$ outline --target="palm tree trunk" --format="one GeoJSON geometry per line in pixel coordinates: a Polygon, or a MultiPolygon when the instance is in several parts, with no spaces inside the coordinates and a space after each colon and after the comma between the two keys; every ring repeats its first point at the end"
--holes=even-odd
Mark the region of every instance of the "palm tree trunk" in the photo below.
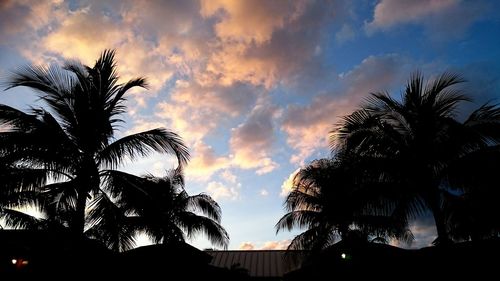
{"type": "Polygon", "coordinates": [[[85,157],[82,164],[79,177],[79,181],[77,183],[77,189],[78,195],[76,204],[75,215],[73,219],[72,225],[72,229],[73,233],[77,236],[83,235],[85,226],[85,215],[87,199],[88,195],[91,190],[95,190],[99,187],[100,183],[98,168],[96,163],[92,157],[85,157]]]}
{"type": "Polygon", "coordinates": [[[427,201],[430,206],[433,216],[437,233],[437,237],[433,244],[438,245],[445,245],[450,243],[451,241],[448,235],[447,228],[445,220],[444,213],[441,206],[441,195],[436,186],[435,192],[431,192],[428,196],[427,201]]]}
{"type": "Polygon", "coordinates": [[[72,227],[72,231],[75,236],[79,236],[83,234],[84,233],[85,219],[85,214],[86,204],[87,194],[86,190],[80,190],[77,200],[76,205],[75,215],[73,221],[72,227]]]}

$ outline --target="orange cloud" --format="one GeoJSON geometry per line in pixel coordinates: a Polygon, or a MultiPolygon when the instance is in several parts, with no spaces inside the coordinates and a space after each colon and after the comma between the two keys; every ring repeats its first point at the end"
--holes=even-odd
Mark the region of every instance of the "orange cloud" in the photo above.
{"type": "Polygon", "coordinates": [[[239,249],[242,250],[254,250],[255,246],[250,242],[242,242],[244,243],[240,244],[239,249]]]}
{"type": "MultiPolygon", "coordinates": [[[[216,172],[229,166],[230,160],[226,157],[216,156],[214,150],[209,146],[200,141],[195,143],[193,151],[193,156],[191,160],[186,168],[186,175],[190,178],[198,180],[207,180],[216,172]]],[[[233,181],[229,181],[235,185],[237,179],[233,176],[233,181]]],[[[225,175],[229,178],[230,174],[225,175]]]]}
{"type": "Polygon", "coordinates": [[[217,36],[225,40],[231,40],[242,41],[248,43],[254,42],[258,45],[270,40],[274,30],[283,28],[286,22],[296,19],[298,14],[302,13],[303,1],[295,1],[290,5],[281,5],[284,4],[276,1],[259,0],[250,2],[244,1],[220,0],[202,0],[200,14],[205,17],[219,16],[220,20],[215,26],[217,36]]]}
{"type": "Polygon", "coordinates": [[[127,34],[109,17],[102,15],[89,15],[88,11],[81,10],[69,15],[60,23],[58,28],[51,32],[43,39],[41,44],[45,50],[58,53],[66,58],[77,59],[81,60],[84,64],[92,64],[103,49],[121,45],[120,42],[127,39],[127,34]]]}

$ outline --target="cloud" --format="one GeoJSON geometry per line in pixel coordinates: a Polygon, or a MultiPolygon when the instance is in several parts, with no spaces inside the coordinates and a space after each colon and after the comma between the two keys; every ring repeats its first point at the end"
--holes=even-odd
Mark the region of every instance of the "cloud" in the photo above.
{"type": "Polygon", "coordinates": [[[388,28],[398,24],[412,22],[416,22],[429,15],[435,13],[439,13],[453,6],[458,4],[458,0],[409,0],[405,1],[397,0],[382,0],[376,5],[374,10],[373,21],[367,23],[367,29],[388,28]]]}
{"type": "Polygon", "coordinates": [[[204,87],[199,84],[181,80],[178,80],[171,96],[172,101],[180,105],[188,106],[195,109],[209,109],[232,116],[237,116],[241,113],[247,112],[255,102],[258,94],[260,92],[258,88],[254,88],[244,84],[239,83],[229,86],[218,86],[204,87]]]}
{"type": "MultiPolygon", "coordinates": [[[[200,141],[194,143],[193,156],[186,168],[186,174],[189,178],[200,181],[205,181],[210,179],[213,174],[222,169],[226,168],[230,163],[230,159],[226,157],[216,155],[212,147],[207,145],[200,141]]],[[[235,185],[236,179],[235,177],[234,182],[229,182],[235,185]]]]}
{"type": "Polygon", "coordinates": [[[368,35],[380,30],[388,30],[397,26],[410,23],[424,25],[427,31],[433,38],[438,39],[443,37],[447,38],[460,36],[471,24],[488,13],[488,7],[491,3],[484,1],[436,0],[407,0],[403,1],[397,0],[381,0],[375,7],[372,22],[365,22],[365,29],[368,35]]]}
{"type": "Polygon", "coordinates": [[[281,187],[280,197],[286,197],[292,191],[293,187],[293,182],[295,177],[300,170],[300,168],[297,168],[294,172],[290,174],[288,178],[284,181],[281,187]]]}
{"type": "Polygon", "coordinates": [[[297,77],[311,73],[321,62],[315,55],[318,46],[323,38],[319,27],[331,21],[334,7],[331,3],[315,3],[311,1],[298,1],[288,2],[288,6],[280,2],[268,1],[252,2],[216,1],[205,1],[207,7],[202,8],[202,15],[212,15],[221,20],[216,25],[217,42],[207,62],[204,83],[215,83],[223,85],[230,85],[236,82],[241,82],[263,86],[269,89],[279,83],[289,83],[297,80],[290,77],[297,77]],[[250,7],[245,13],[242,9],[248,6],[250,7]],[[273,11],[279,8],[279,12],[273,11]]]}
{"type": "Polygon", "coordinates": [[[208,194],[216,201],[221,200],[227,199],[228,200],[236,200],[240,197],[239,190],[239,184],[235,187],[229,187],[219,182],[213,181],[208,183],[207,189],[206,189],[208,194]]]}
{"type": "Polygon", "coordinates": [[[283,250],[287,249],[291,242],[290,238],[286,240],[276,241],[269,241],[265,242],[261,249],[264,250],[283,250]]]}
{"type": "Polygon", "coordinates": [[[281,128],[287,135],[287,144],[297,152],[292,155],[290,162],[296,164],[303,164],[305,159],[309,157],[318,149],[327,149],[329,141],[329,133],[341,119],[338,118],[352,112],[370,92],[382,91],[387,90],[397,83],[404,81],[403,76],[409,73],[409,61],[405,58],[395,54],[379,56],[369,56],[349,72],[340,74],[338,78],[338,89],[332,90],[327,94],[322,94],[313,98],[309,105],[289,105],[285,112],[281,128]]]}
{"type": "Polygon", "coordinates": [[[410,248],[417,249],[425,247],[431,246],[433,241],[436,239],[437,235],[434,222],[431,214],[416,220],[410,223],[410,229],[413,234],[415,239],[411,245],[407,245],[396,240],[391,240],[390,243],[391,245],[404,248],[410,248]]]}
{"type": "Polygon", "coordinates": [[[263,243],[243,242],[239,247],[240,250],[286,250],[291,242],[291,239],[285,239],[287,240],[275,241],[267,241],[263,243]],[[256,246],[256,244],[260,244],[263,246],[256,246]]]}
{"type": "MultiPolygon", "coordinates": [[[[114,3],[89,0],[73,2],[69,4],[59,1],[48,2],[39,9],[38,2],[2,2],[2,15],[17,15],[3,18],[14,28],[23,27],[23,44],[14,45],[23,55],[35,63],[59,62],[67,58],[77,58],[90,65],[104,48],[116,48],[118,71],[124,80],[143,75],[150,80],[150,90],[134,92],[128,97],[135,102],[129,104],[129,113],[137,126],[147,127],[147,122],[158,123],[182,135],[190,147],[218,130],[225,133],[251,111],[262,92],[278,85],[305,84],[303,80],[324,75],[324,71],[318,68],[322,61],[318,55],[323,39],[320,26],[331,21],[334,8],[333,4],[322,5],[311,1],[295,1],[285,4],[273,1],[262,1],[257,4],[231,1],[204,1],[200,3],[193,1],[121,1],[114,3]],[[148,110],[154,105],[156,119],[146,118],[140,114],[148,110]],[[28,41],[34,48],[25,49],[28,41]]],[[[257,168],[259,174],[267,173],[276,168],[276,164],[266,152],[258,157],[263,161],[260,165],[240,148],[245,145],[237,139],[246,130],[243,124],[234,135],[234,148],[238,151],[235,165],[245,168],[257,168]]],[[[2,27],[11,28],[5,23],[2,27]]],[[[259,146],[253,142],[252,147],[259,146]]]]}
{"type": "Polygon", "coordinates": [[[220,177],[226,181],[227,182],[232,184],[236,184],[237,183],[237,179],[236,175],[233,174],[230,170],[226,169],[221,173],[220,177]]]}
{"type": "Polygon", "coordinates": [[[230,141],[231,150],[234,156],[232,163],[243,169],[257,169],[256,174],[263,174],[268,173],[278,167],[278,164],[271,159],[270,156],[275,139],[274,124],[274,119],[279,115],[279,111],[277,107],[268,103],[264,100],[260,100],[245,121],[237,127],[232,130],[230,141]]]}
{"type": "Polygon", "coordinates": [[[343,24],[340,30],[335,34],[335,38],[339,44],[341,44],[351,41],[355,38],[355,33],[351,25],[347,24],[343,24]]]}
{"type": "Polygon", "coordinates": [[[120,26],[108,16],[101,14],[91,14],[86,10],[80,10],[73,13],[60,22],[58,28],[42,39],[41,46],[46,50],[57,53],[66,58],[82,60],[86,64],[92,64],[96,59],[102,50],[113,46],[117,46],[128,37],[127,33],[120,29],[120,26]]]}
{"type": "Polygon", "coordinates": [[[54,24],[68,13],[66,11],[67,7],[66,4],[59,0],[45,1],[32,1],[28,0],[22,1],[8,1],[0,1],[0,38],[2,38],[1,44],[5,44],[10,45],[24,43],[35,37],[37,31],[43,32],[43,29],[54,24]]]}
{"type": "Polygon", "coordinates": [[[207,17],[215,16],[219,19],[215,26],[216,35],[221,39],[231,41],[231,40],[242,41],[246,43],[252,43],[261,44],[271,39],[274,30],[283,28],[286,23],[294,20],[301,14],[305,1],[296,1],[292,2],[287,5],[276,1],[258,0],[250,2],[243,1],[221,0],[202,0],[200,12],[202,16],[207,17]]]}
{"type": "Polygon", "coordinates": [[[243,242],[238,248],[241,250],[254,250],[255,246],[250,242],[243,242]]]}
{"type": "Polygon", "coordinates": [[[270,194],[269,193],[266,189],[261,189],[259,192],[260,195],[264,197],[266,197],[270,194]]]}

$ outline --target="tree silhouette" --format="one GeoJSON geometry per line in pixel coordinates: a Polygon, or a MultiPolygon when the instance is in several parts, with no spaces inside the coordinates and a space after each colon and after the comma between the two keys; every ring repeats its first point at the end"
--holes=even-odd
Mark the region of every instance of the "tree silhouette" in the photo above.
{"type": "Polygon", "coordinates": [[[307,228],[307,230],[294,238],[288,249],[301,249],[320,250],[334,243],[339,237],[343,240],[351,240],[356,237],[365,237],[365,243],[369,236],[398,238],[408,242],[414,239],[407,227],[407,221],[384,211],[380,208],[374,208],[375,198],[359,180],[357,165],[352,158],[338,155],[336,159],[323,159],[314,161],[309,165],[301,169],[293,180],[293,188],[285,202],[285,207],[288,213],[283,216],[276,225],[277,232],[284,229],[290,230],[296,227],[301,228],[307,228]]]}
{"type": "MultiPolygon", "coordinates": [[[[186,165],[189,157],[188,149],[177,134],[162,128],[137,133],[116,139],[117,126],[124,120],[119,116],[127,110],[124,103],[127,92],[134,87],[147,87],[145,78],[133,79],[123,84],[119,84],[116,69],[114,50],[105,50],[92,68],[76,62],[68,62],[63,68],[30,66],[19,69],[10,76],[7,83],[8,88],[23,86],[33,89],[45,106],[32,108],[26,113],[6,105],[0,105],[0,125],[3,129],[0,133],[0,161],[2,165],[1,173],[6,175],[9,180],[2,182],[2,205],[4,217],[13,217],[6,208],[19,207],[31,202],[37,204],[44,212],[77,235],[84,233],[88,202],[98,200],[112,188],[108,175],[123,163],[125,159],[134,159],[148,155],[153,152],[175,155],[180,166],[186,165]]],[[[114,193],[118,199],[122,194],[114,193]]]]}
{"type": "MultiPolygon", "coordinates": [[[[416,72],[410,79],[400,100],[393,99],[388,93],[373,93],[362,108],[345,117],[341,125],[333,133],[333,147],[344,149],[372,162],[371,171],[379,174],[380,192],[393,201],[399,213],[414,217],[422,214],[422,207],[429,209],[433,214],[438,235],[436,243],[447,243],[449,238],[443,205],[445,196],[452,188],[462,188],[459,177],[453,177],[452,168],[462,162],[461,167],[470,167],[465,160],[469,155],[483,151],[494,145],[498,145],[500,140],[500,110],[497,106],[485,105],[476,110],[462,123],[455,118],[461,103],[469,100],[455,85],[465,82],[458,76],[446,73],[425,84],[423,76],[416,72]]],[[[472,169],[465,169],[467,173],[474,173],[472,169]]]]}
{"type": "Polygon", "coordinates": [[[141,231],[145,233],[156,243],[167,244],[171,243],[184,242],[186,238],[191,238],[200,233],[205,234],[213,245],[221,247],[227,247],[229,239],[228,235],[220,224],[221,210],[219,206],[210,196],[203,194],[189,196],[184,187],[184,179],[180,168],[171,171],[167,176],[160,178],[152,176],[139,177],[116,171],[111,172],[107,174],[107,181],[109,185],[110,195],[102,194],[92,202],[89,218],[91,227],[87,233],[103,241],[111,248],[118,250],[125,250],[131,247],[130,232],[141,231]],[[111,200],[111,198],[119,195],[119,200],[111,200]]]}

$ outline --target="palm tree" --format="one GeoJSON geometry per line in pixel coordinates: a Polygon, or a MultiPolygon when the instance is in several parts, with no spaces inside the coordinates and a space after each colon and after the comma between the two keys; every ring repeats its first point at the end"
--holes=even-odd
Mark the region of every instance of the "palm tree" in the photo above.
{"type": "Polygon", "coordinates": [[[186,238],[193,238],[196,234],[204,233],[213,245],[226,248],[229,240],[228,234],[220,224],[221,210],[219,206],[210,196],[203,194],[191,196],[185,191],[182,170],[179,168],[171,171],[167,176],[159,178],[152,176],[139,177],[116,171],[107,174],[107,181],[109,194],[102,193],[92,204],[89,219],[90,228],[88,233],[106,243],[108,247],[123,251],[130,248],[132,241],[127,239],[131,236],[129,232],[144,232],[151,238],[153,242],[166,244],[184,242],[186,238]],[[110,199],[120,195],[118,200],[110,199]]]}
{"type": "Polygon", "coordinates": [[[346,149],[364,159],[371,159],[375,164],[369,169],[379,174],[379,182],[391,185],[382,192],[396,201],[402,212],[407,212],[408,216],[414,216],[420,208],[416,207],[423,203],[432,212],[435,222],[438,235],[436,243],[444,243],[449,241],[443,205],[444,194],[452,188],[460,187],[450,177],[453,164],[471,154],[500,143],[500,109],[495,106],[485,105],[476,110],[462,123],[455,118],[461,103],[469,100],[455,85],[465,82],[459,76],[445,73],[424,85],[424,77],[417,72],[411,77],[400,100],[393,99],[388,93],[373,93],[362,108],[345,117],[342,124],[333,132],[332,147],[346,149]]]}
{"type": "Polygon", "coordinates": [[[500,171],[500,146],[496,145],[471,153],[452,163],[449,178],[452,185],[461,187],[462,191],[460,194],[447,194],[448,199],[445,210],[447,222],[453,239],[457,241],[486,239],[500,236],[500,219],[499,221],[500,207],[498,200],[500,197],[500,193],[497,176],[500,171]]]}
{"type": "Polygon", "coordinates": [[[414,239],[407,227],[407,222],[375,206],[376,199],[359,180],[360,178],[353,159],[348,159],[345,155],[332,159],[323,159],[314,161],[309,165],[299,171],[293,181],[293,188],[284,203],[288,213],[283,216],[276,225],[277,232],[284,229],[290,230],[296,227],[308,229],[294,238],[288,249],[303,249],[320,250],[334,243],[339,238],[347,240],[360,233],[365,237],[371,236],[396,238],[409,242],[414,239]]]}
{"type": "Polygon", "coordinates": [[[5,105],[0,105],[0,154],[0,159],[6,168],[1,172],[9,174],[10,182],[3,182],[2,189],[12,197],[18,199],[3,203],[2,208],[17,207],[27,202],[22,202],[26,192],[37,192],[34,200],[39,202],[41,209],[53,215],[58,214],[60,224],[70,228],[73,234],[80,235],[84,234],[87,206],[89,201],[97,199],[104,191],[103,186],[109,187],[107,174],[111,173],[127,159],[134,159],[156,152],[175,155],[181,167],[187,163],[189,156],[187,148],[177,134],[160,128],[142,132],[116,139],[115,134],[119,124],[123,121],[120,116],[126,111],[125,96],[131,88],[148,86],[144,78],[134,79],[119,85],[119,78],[116,72],[115,51],[105,50],[92,68],[75,62],[68,62],[63,68],[30,66],[15,71],[7,82],[8,88],[23,86],[33,89],[45,107],[33,107],[28,113],[5,105]]]}

